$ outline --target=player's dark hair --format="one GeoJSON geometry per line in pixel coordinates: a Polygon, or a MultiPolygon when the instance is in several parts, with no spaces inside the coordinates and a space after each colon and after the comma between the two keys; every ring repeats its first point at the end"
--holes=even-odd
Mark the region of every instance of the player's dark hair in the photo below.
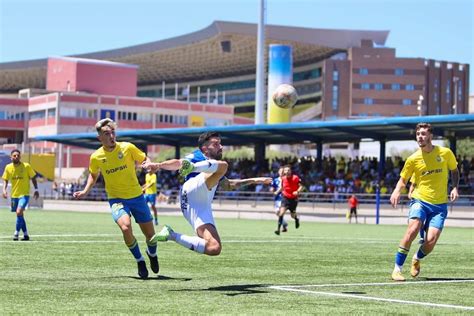
{"type": "Polygon", "coordinates": [[[416,131],[417,131],[422,128],[426,128],[431,135],[432,133],[432,125],[428,123],[421,122],[416,125],[416,131]]]}
{"type": "Polygon", "coordinates": [[[208,141],[212,138],[220,138],[220,134],[217,132],[205,132],[200,135],[198,139],[198,145],[199,149],[202,149],[202,146],[206,145],[208,141]]]}
{"type": "Polygon", "coordinates": [[[18,149],[14,149],[12,150],[10,155],[12,155],[16,152],[21,155],[21,153],[18,149]]]}

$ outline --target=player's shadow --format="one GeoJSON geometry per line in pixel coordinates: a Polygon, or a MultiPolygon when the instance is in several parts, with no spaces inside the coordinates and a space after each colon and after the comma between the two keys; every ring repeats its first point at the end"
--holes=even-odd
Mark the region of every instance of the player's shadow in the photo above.
{"type": "Polygon", "coordinates": [[[127,276],[126,278],[134,279],[138,280],[149,281],[166,281],[170,280],[187,282],[192,280],[192,278],[175,278],[162,275],[157,275],[159,276],[151,276],[146,279],[143,279],[137,276],[127,276]]]}
{"type": "Polygon", "coordinates": [[[418,280],[427,281],[474,281],[474,278],[435,278],[423,277],[419,277],[418,280]]]}
{"type": "Polygon", "coordinates": [[[254,294],[261,294],[268,293],[268,291],[262,289],[269,286],[265,284],[243,284],[241,285],[230,285],[224,286],[212,287],[205,289],[190,289],[170,290],[173,291],[206,291],[229,292],[233,293],[223,293],[224,295],[229,296],[245,295],[254,294]]]}

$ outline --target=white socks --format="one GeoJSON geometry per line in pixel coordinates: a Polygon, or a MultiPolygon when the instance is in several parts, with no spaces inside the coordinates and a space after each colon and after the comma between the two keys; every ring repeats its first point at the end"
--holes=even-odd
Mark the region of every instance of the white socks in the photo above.
{"type": "Polygon", "coordinates": [[[194,163],[194,167],[193,172],[200,172],[209,173],[213,173],[217,171],[218,165],[216,160],[210,159],[211,160],[207,160],[194,163]]]}
{"type": "Polygon", "coordinates": [[[195,236],[190,236],[184,235],[174,232],[170,235],[170,239],[175,241],[177,243],[188,249],[192,250],[198,253],[203,254],[205,250],[205,240],[199,237],[195,236]]]}

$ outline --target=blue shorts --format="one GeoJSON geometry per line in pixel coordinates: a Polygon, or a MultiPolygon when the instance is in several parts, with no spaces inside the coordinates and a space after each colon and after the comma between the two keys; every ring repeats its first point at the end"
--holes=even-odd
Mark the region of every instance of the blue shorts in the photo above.
{"type": "Polygon", "coordinates": [[[11,212],[17,212],[15,211],[19,208],[24,209],[28,206],[29,200],[29,196],[21,196],[23,197],[15,198],[11,198],[11,212]]]}
{"type": "Polygon", "coordinates": [[[444,223],[447,217],[447,203],[441,204],[432,204],[416,199],[412,199],[409,205],[409,219],[413,219],[417,218],[421,220],[422,224],[422,228],[425,227],[434,227],[442,230],[444,226],[444,223]]]}
{"type": "Polygon", "coordinates": [[[138,197],[130,199],[120,199],[116,198],[114,199],[110,199],[109,202],[112,212],[112,217],[116,223],[120,217],[126,214],[135,218],[135,223],[144,223],[152,221],[152,217],[148,206],[143,195],[138,196],[138,197]]]}
{"type": "Polygon", "coordinates": [[[156,201],[157,194],[145,194],[144,196],[146,203],[150,203],[151,205],[155,205],[156,201]]]}

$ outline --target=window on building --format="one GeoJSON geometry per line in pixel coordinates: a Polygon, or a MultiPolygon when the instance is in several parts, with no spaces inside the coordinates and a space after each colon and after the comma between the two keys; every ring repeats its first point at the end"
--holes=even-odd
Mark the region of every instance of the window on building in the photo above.
{"type": "Polygon", "coordinates": [[[332,107],[333,111],[337,111],[338,109],[338,87],[337,85],[333,85],[332,94],[332,107]]]}
{"type": "Polygon", "coordinates": [[[457,83],[457,87],[458,91],[457,92],[457,96],[458,102],[462,101],[463,97],[463,93],[462,82],[460,79],[457,83]]]}
{"type": "Polygon", "coordinates": [[[46,111],[44,110],[38,110],[40,111],[36,111],[30,112],[30,119],[38,119],[45,118],[46,114],[46,111]]]}
{"type": "Polygon", "coordinates": [[[400,90],[400,84],[396,83],[394,83],[391,85],[391,89],[394,90],[400,90]]]}
{"type": "Polygon", "coordinates": [[[370,105],[374,104],[374,100],[371,98],[364,98],[364,104],[369,105],[370,105]]]}
{"type": "Polygon", "coordinates": [[[383,89],[383,84],[381,83],[375,83],[374,85],[374,89],[376,90],[380,90],[379,91],[383,89]]]}
{"type": "Polygon", "coordinates": [[[414,89],[414,85],[412,84],[406,84],[405,86],[405,90],[409,91],[413,91],[414,89]]]}
{"type": "Polygon", "coordinates": [[[368,83],[362,83],[361,85],[361,89],[364,90],[370,90],[370,84],[368,83]]]}
{"type": "Polygon", "coordinates": [[[404,74],[404,69],[400,68],[396,68],[394,72],[396,76],[403,76],[404,74]]]}
{"type": "Polygon", "coordinates": [[[338,81],[339,79],[339,74],[338,70],[333,70],[333,81],[338,81]]]}
{"type": "Polygon", "coordinates": [[[402,104],[405,105],[411,105],[412,104],[412,100],[410,99],[403,99],[402,104]]]}
{"type": "Polygon", "coordinates": [[[360,68],[359,70],[359,74],[362,75],[368,75],[368,69],[366,68],[360,68]]]}
{"type": "Polygon", "coordinates": [[[56,113],[56,109],[55,108],[51,108],[47,110],[48,112],[48,117],[55,117],[56,113]]]}
{"type": "Polygon", "coordinates": [[[451,102],[451,92],[450,90],[451,82],[448,78],[446,85],[446,102],[451,102]]]}

